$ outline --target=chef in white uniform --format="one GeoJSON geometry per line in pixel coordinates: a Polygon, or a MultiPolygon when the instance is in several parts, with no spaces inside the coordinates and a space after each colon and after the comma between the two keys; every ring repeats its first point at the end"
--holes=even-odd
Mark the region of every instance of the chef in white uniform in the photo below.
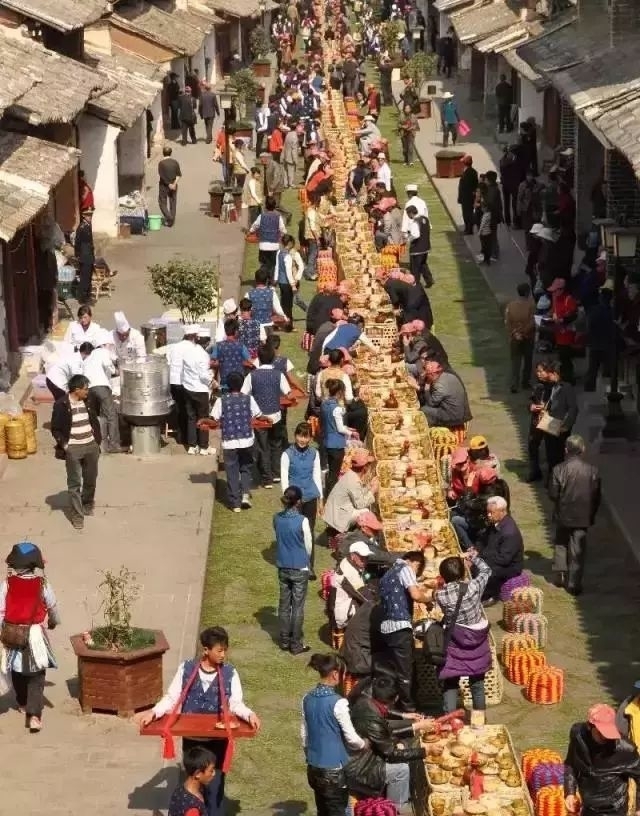
{"type": "Polygon", "coordinates": [[[119,362],[127,362],[144,360],[147,355],[144,338],[140,331],[131,327],[123,311],[118,311],[114,313],[115,328],[112,332],[112,344],[115,350],[116,356],[119,362]]]}
{"type": "Polygon", "coordinates": [[[187,422],[184,390],[182,386],[182,373],[184,352],[197,339],[198,327],[194,325],[186,325],[183,329],[184,335],[183,339],[164,348],[169,366],[169,373],[170,391],[175,407],[175,430],[176,440],[181,444],[187,444],[187,422]]]}
{"type": "Polygon", "coordinates": [[[184,394],[187,418],[187,434],[188,454],[212,455],[216,452],[214,448],[209,448],[209,431],[197,428],[197,421],[208,417],[210,392],[213,377],[210,364],[210,357],[198,341],[198,335],[201,331],[200,327],[190,327],[190,332],[196,334],[185,348],[182,358],[182,370],[181,383],[184,394]]]}
{"type": "Polygon", "coordinates": [[[410,183],[405,186],[406,193],[410,196],[405,204],[401,224],[401,230],[407,240],[409,236],[411,220],[406,213],[408,207],[413,206],[418,210],[418,216],[429,217],[428,207],[425,200],[418,196],[418,185],[414,183],[410,183]]]}
{"type": "Polygon", "coordinates": [[[77,320],[70,323],[66,331],[63,341],[69,343],[77,349],[84,342],[88,342],[95,346],[97,338],[102,330],[100,324],[92,320],[92,311],[90,306],[84,305],[78,308],[77,316],[77,320]]]}
{"type": "Polygon", "coordinates": [[[45,372],[46,376],[46,384],[55,401],[64,396],[68,391],[68,382],[72,376],[82,373],[82,366],[83,362],[82,357],[79,353],[74,351],[74,347],[69,344],[59,344],[65,348],[59,348],[58,352],[54,360],[46,366],[45,372]]]}
{"type": "Polygon", "coordinates": [[[111,380],[115,373],[112,345],[112,333],[102,328],[96,338],[96,346],[92,351],[84,350],[84,344],[79,348],[83,359],[82,373],[89,379],[89,403],[94,408],[95,412],[105,418],[107,427],[105,438],[107,453],[117,453],[121,452],[119,428],[119,420],[115,403],[113,397],[112,384],[111,380]]]}

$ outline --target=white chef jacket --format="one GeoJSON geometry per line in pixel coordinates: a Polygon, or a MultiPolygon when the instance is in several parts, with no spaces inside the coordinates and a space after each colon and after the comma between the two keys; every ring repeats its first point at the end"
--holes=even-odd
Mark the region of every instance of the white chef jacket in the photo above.
{"type": "Polygon", "coordinates": [[[68,383],[71,377],[78,374],[82,374],[83,370],[83,361],[81,355],[76,351],[66,355],[47,366],[46,371],[46,377],[56,386],[64,391],[68,391],[68,383]]]}
{"type": "Polygon", "coordinates": [[[419,216],[423,215],[428,218],[428,207],[425,201],[417,195],[414,195],[409,198],[405,205],[403,212],[401,226],[401,230],[403,233],[408,235],[410,231],[410,226],[411,220],[406,213],[408,207],[413,206],[416,208],[419,216]]]}
{"type": "Polygon", "coordinates": [[[170,385],[182,385],[182,366],[184,353],[185,349],[192,345],[191,341],[183,339],[166,347],[166,357],[169,364],[169,369],[170,385]]]}
{"type": "Polygon", "coordinates": [[[125,341],[121,341],[116,330],[112,331],[112,341],[115,351],[117,359],[122,362],[141,360],[145,359],[147,355],[144,338],[141,332],[135,328],[130,328],[128,337],[125,341]]]}
{"type": "Polygon", "coordinates": [[[189,343],[185,349],[182,356],[182,366],[181,383],[184,388],[189,391],[201,393],[208,393],[212,382],[212,373],[210,367],[210,358],[206,351],[198,343],[189,343]]]}
{"type": "Polygon", "coordinates": [[[392,178],[390,165],[385,161],[383,164],[381,164],[376,174],[378,182],[384,182],[386,191],[391,191],[391,178],[392,178]]]}
{"type": "Polygon", "coordinates": [[[74,321],[68,325],[64,338],[64,341],[71,344],[75,347],[79,347],[83,342],[88,342],[96,346],[101,330],[101,326],[96,321],[91,321],[86,330],[79,321],[74,321]]]}
{"type": "Polygon", "coordinates": [[[82,368],[82,373],[89,379],[89,387],[105,386],[111,388],[111,378],[115,373],[115,367],[113,366],[111,353],[107,348],[101,347],[96,349],[83,361],[82,368]]]}

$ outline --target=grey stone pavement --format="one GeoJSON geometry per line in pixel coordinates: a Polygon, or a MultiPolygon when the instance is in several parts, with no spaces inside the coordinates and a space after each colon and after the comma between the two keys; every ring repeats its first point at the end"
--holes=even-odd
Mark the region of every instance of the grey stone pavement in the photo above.
{"type": "MultiPolygon", "coordinates": [[[[584,393],[580,385],[577,386],[580,409],[575,431],[583,436],[588,443],[590,461],[598,466],[602,475],[604,496],[614,521],[637,559],[640,560],[640,541],[635,532],[640,524],[640,513],[634,476],[639,472],[640,443],[624,439],[603,439],[602,434],[605,419],[607,383],[601,379],[595,393],[584,393]]],[[[479,173],[493,169],[497,171],[502,148],[496,137],[495,120],[484,120],[481,106],[468,100],[468,84],[453,80],[443,82],[443,89],[455,92],[461,117],[471,125],[470,136],[458,140],[457,147],[472,156],[474,166],[479,173]]],[[[478,266],[478,273],[484,276],[501,309],[516,295],[517,284],[527,280],[524,273],[526,254],[523,231],[509,230],[504,224],[499,227],[500,259],[489,267],[478,266]]],[[[458,179],[437,178],[435,153],[442,148],[442,132],[436,106],[431,119],[420,119],[420,130],[416,137],[416,149],[454,223],[462,232],[463,224],[460,207],[457,202],[458,179]]],[[[475,235],[463,237],[473,258],[479,253],[479,238],[475,235]]],[[[623,402],[623,409],[631,415],[634,410],[633,399],[628,395],[623,402]]],[[[584,361],[577,360],[576,371],[578,378],[585,368],[584,361]]],[[[402,82],[395,84],[394,91],[397,95],[402,88],[402,82]]]]}
{"type": "MultiPolygon", "coordinates": [[[[171,444],[157,457],[145,460],[126,455],[101,457],[95,517],[88,519],[83,534],[72,529],[63,512],[66,502],[64,464],[54,459],[51,435],[45,426],[50,417],[50,405],[39,406],[38,454],[22,462],[10,462],[0,485],[0,553],[7,553],[14,543],[27,538],[42,547],[47,563],[47,573],[58,596],[63,625],[51,634],[60,668],[48,672],[43,732],[32,737],[24,728],[24,719],[13,708],[13,696],[0,697],[0,764],[6,769],[1,812],[64,814],[93,813],[103,816],[163,813],[177,776],[174,763],[162,763],[160,739],[139,737],[133,725],[114,716],[81,714],[75,694],[76,662],[68,638],[100,621],[96,591],[102,569],[117,569],[123,564],[138,574],[142,592],[134,613],[136,624],[163,630],[171,647],[164,660],[165,685],[181,660],[194,654],[214,494],[212,457],[190,457],[171,444]]],[[[175,227],[114,243],[105,252],[112,267],[119,270],[113,297],[99,300],[94,315],[103,326],[113,327],[113,310],[123,309],[133,326],[162,313],[163,307],[147,287],[146,266],[177,253],[221,261],[224,296],[237,295],[244,245],[238,224],[220,224],[204,214],[208,182],[220,172],[211,160],[212,150],[199,131],[200,143],[174,149],[183,173],[175,227]]],[[[149,171],[151,189],[147,190],[150,212],[158,212],[155,166],[149,171]]]]}

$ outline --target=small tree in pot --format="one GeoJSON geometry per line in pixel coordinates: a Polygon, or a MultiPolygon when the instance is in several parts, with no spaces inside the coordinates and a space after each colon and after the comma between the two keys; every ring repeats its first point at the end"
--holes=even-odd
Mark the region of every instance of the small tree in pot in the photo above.
{"type": "Polygon", "coordinates": [[[236,97],[235,103],[237,107],[239,119],[244,119],[247,115],[247,107],[248,103],[254,104],[258,93],[259,84],[251,70],[245,68],[237,71],[230,77],[227,83],[227,88],[236,91],[236,97]]]}
{"type": "Polygon", "coordinates": [[[411,57],[403,67],[401,74],[403,79],[408,78],[412,80],[415,90],[419,97],[420,113],[423,118],[430,118],[431,114],[431,98],[428,96],[423,96],[421,91],[425,81],[433,75],[436,65],[436,59],[435,55],[422,52],[417,52],[411,57]]]}
{"type": "Polygon", "coordinates": [[[175,257],[164,264],[158,264],[148,267],[151,290],[167,305],[177,307],[181,313],[182,320],[187,324],[199,321],[216,306],[219,280],[218,270],[212,263],[179,257],[175,257]]]}
{"type": "Polygon", "coordinates": [[[253,59],[252,68],[255,76],[264,77],[269,77],[271,70],[271,62],[268,58],[268,55],[272,49],[271,39],[263,26],[257,26],[250,31],[249,40],[249,48],[253,59]]]}
{"type": "Polygon", "coordinates": [[[99,609],[103,613],[104,624],[82,634],[72,636],[71,641],[78,663],[79,700],[83,712],[102,711],[116,712],[121,716],[131,716],[135,710],[152,705],[162,695],[162,656],[170,647],[161,631],[138,628],[132,625],[133,607],[140,594],[137,576],[122,565],[118,572],[108,570],[103,573],[98,589],[102,597],[99,609]]]}

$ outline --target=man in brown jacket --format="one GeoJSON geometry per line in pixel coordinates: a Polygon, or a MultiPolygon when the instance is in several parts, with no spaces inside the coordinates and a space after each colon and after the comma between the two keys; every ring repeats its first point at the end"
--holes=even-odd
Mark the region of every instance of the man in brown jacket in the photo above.
{"type": "Polygon", "coordinates": [[[529,388],[530,382],[535,335],[535,303],[531,295],[531,286],[527,283],[520,283],[517,288],[518,297],[507,305],[505,313],[505,323],[510,341],[511,371],[511,393],[518,393],[520,383],[523,388],[529,388]]]}

